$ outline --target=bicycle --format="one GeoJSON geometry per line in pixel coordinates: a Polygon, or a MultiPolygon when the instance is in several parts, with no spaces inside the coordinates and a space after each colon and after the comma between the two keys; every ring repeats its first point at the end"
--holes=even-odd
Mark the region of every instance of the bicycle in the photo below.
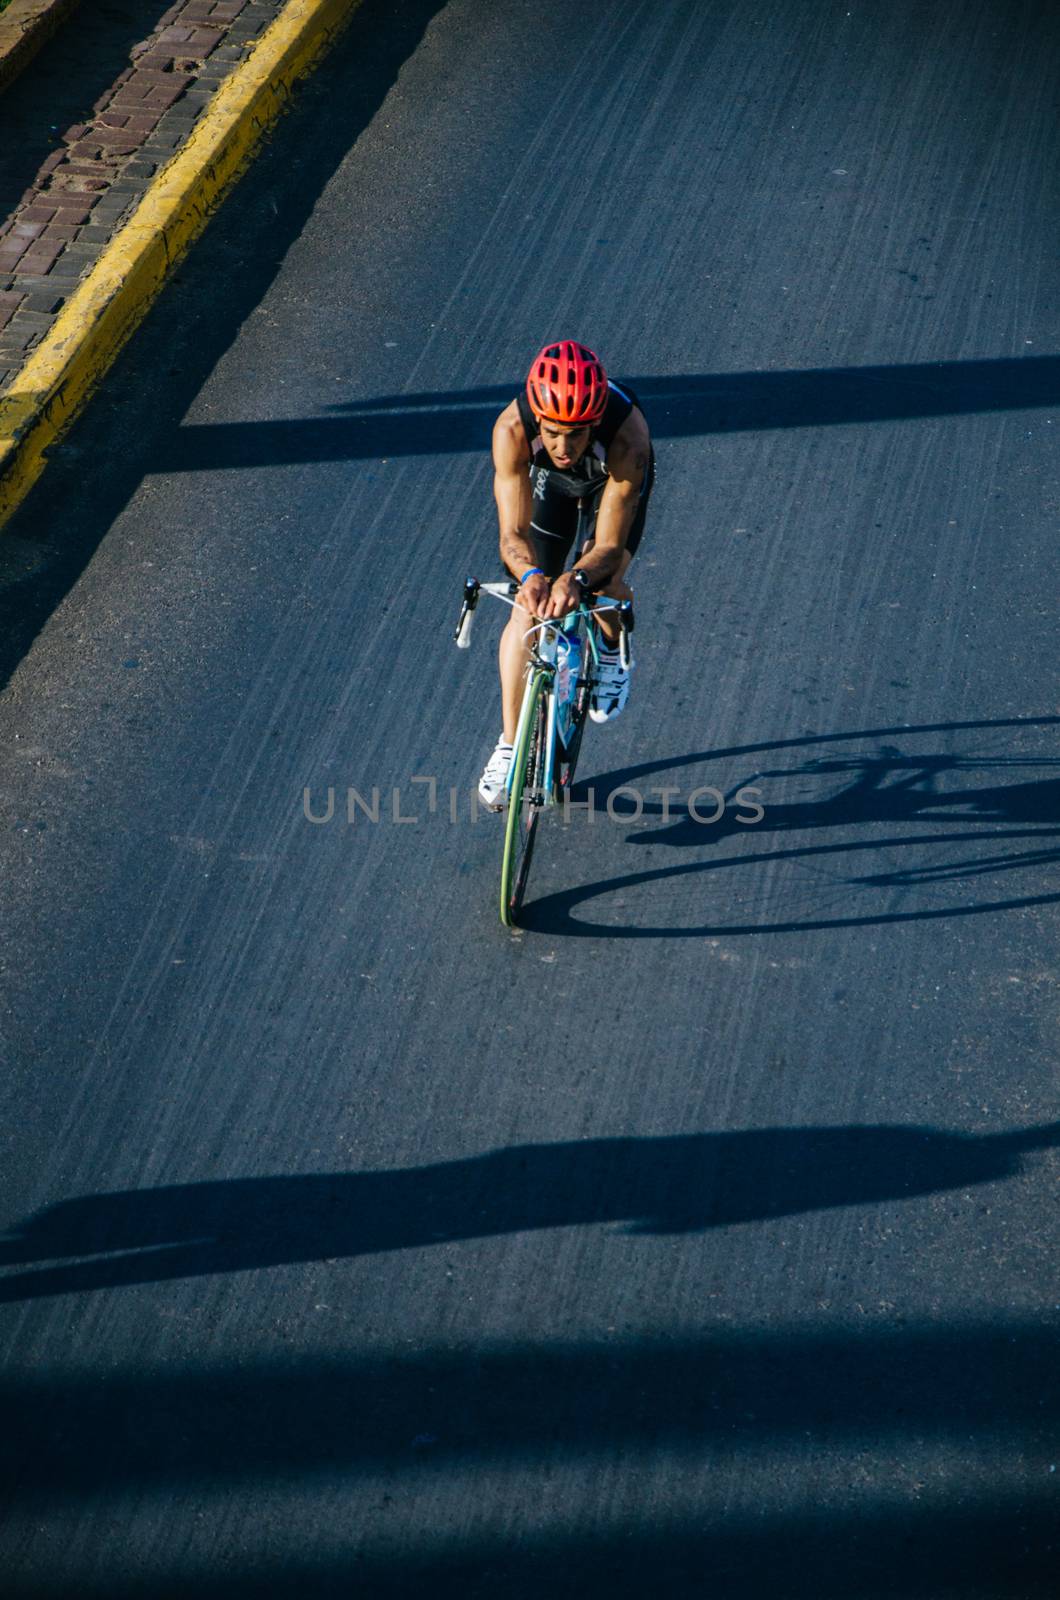
{"type": "MultiPolygon", "coordinates": [[[[563,617],[529,623],[525,636],[532,641],[525,686],[506,783],[507,813],[500,885],[500,918],[505,927],[514,927],[525,892],[540,813],[563,800],[572,787],[599,658],[593,614],[608,610],[619,612],[621,663],[627,670],[630,664],[628,636],[633,624],[632,601],[583,601],[563,617]]],[[[483,591],[515,607],[518,585],[513,581],[486,584],[468,577],[454,639],[459,648],[469,648],[473,615],[483,591]]]]}

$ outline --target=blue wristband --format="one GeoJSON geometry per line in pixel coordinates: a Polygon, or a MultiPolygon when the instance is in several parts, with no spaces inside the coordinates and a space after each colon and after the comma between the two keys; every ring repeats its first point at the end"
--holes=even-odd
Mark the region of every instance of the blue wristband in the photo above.
{"type": "Polygon", "coordinates": [[[544,575],[543,570],[537,567],[533,567],[525,571],[519,580],[520,588],[530,576],[539,575],[544,575]]]}

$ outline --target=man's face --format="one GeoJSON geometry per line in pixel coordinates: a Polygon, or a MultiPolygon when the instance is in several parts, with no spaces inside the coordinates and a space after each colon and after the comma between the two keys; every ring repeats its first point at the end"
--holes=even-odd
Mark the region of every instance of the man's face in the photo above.
{"type": "Polygon", "coordinates": [[[542,419],[540,423],[540,431],[543,444],[553,464],[559,469],[568,469],[580,459],[589,445],[591,429],[588,425],[574,428],[561,425],[542,419]]]}

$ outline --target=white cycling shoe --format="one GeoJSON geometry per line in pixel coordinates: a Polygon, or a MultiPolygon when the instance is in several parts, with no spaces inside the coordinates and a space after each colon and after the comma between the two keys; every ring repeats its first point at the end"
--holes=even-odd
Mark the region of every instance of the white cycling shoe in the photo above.
{"type": "Polygon", "coordinates": [[[595,723],[603,723],[613,719],[619,715],[627,703],[630,689],[630,671],[634,663],[630,660],[630,669],[623,669],[618,649],[612,652],[600,648],[598,674],[591,693],[589,716],[595,723]]]}
{"type": "Polygon", "coordinates": [[[498,742],[486,765],[478,785],[478,795],[482,805],[497,812],[506,808],[505,784],[513,755],[513,746],[505,742],[502,737],[498,742]]]}

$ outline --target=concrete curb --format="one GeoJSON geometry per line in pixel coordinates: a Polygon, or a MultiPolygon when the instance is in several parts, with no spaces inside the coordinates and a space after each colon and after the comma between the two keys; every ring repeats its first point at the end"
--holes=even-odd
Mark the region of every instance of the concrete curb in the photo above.
{"type": "Polygon", "coordinates": [[[0,92],[16,78],[29,63],[37,52],[75,8],[81,0],[14,0],[0,14],[0,92]]]}
{"type": "Polygon", "coordinates": [[[260,138],[286,107],[295,81],[311,70],[359,5],[360,0],[291,0],[261,38],[249,58],[226,79],[177,154],[155,177],[140,203],[75,290],[40,344],[35,348],[0,400],[0,528],[10,518],[46,465],[46,451],[68,427],[145,314],[169,276],[251,158],[260,138]]]}

